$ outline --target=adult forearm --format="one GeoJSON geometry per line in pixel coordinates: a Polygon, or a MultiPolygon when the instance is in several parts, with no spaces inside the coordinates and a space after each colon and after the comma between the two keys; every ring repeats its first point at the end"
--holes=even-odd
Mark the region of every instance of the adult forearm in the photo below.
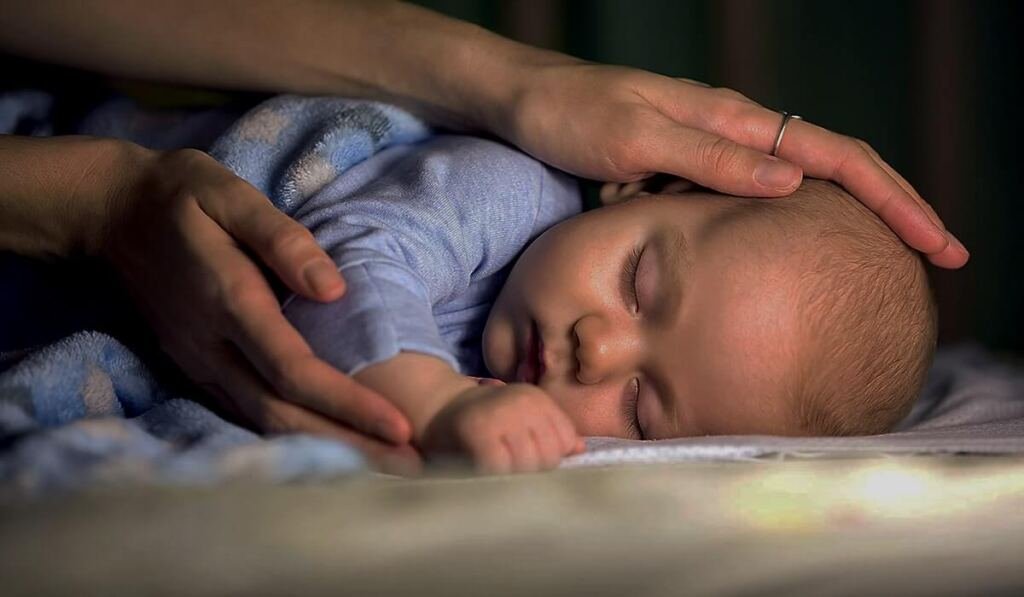
{"type": "Polygon", "coordinates": [[[134,164],[140,163],[147,151],[140,147],[121,141],[78,136],[70,137],[36,138],[1,135],[0,140],[0,248],[34,257],[57,257],[81,253],[94,254],[102,239],[109,200],[130,177],[134,164]]]}
{"type": "Polygon", "coordinates": [[[114,75],[197,85],[271,91],[372,97],[403,105],[437,123],[458,128],[492,130],[496,114],[506,112],[517,95],[521,69],[531,64],[569,59],[564,56],[521,45],[469,24],[408,4],[378,1],[300,0],[289,2],[278,0],[177,0],[173,2],[140,2],[136,0],[99,0],[86,3],[6,2],[0,30],[0,44],[10,50],[50,61],[87,68],[114,75]]]}

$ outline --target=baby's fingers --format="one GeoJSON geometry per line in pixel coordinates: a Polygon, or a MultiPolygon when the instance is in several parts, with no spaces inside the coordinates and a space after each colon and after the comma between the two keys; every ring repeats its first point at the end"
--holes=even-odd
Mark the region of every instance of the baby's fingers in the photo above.
{"type": "Polygon", "coordinates": [[[507,474],[513,470],[513,463],[512,454],[509,446],[503,437],[492,438],[488,437],[476,437],[469,440],[468,447],[475,467],[478,473],[494,475],[507,474]]]}
{"type": "Polygon", "coordinates": [[[534,472],[540,469],[541,463],[541,452],[534,434],[528,427],[505,434],[504,439],[508,446],[512,459],[512,471],[517,472],[534,472]]]}
{"type": "Polygon", "coordinates": [[[563,447],[562,442],[556,433],[552,433],[551,425],[545,424],[538,429],[534,427],[529,431],[536,447],[538,458],[539,470],[549,470],[557,467],[560,463],[564,455],[568,453],[567,449],[563,447]]]}
{"type": "Polygon", "coordinates": [[[559,411],[555,416],[549,417],[548,421],[549,435],[556,440],[559,448],[559,453],[562,457],[580,453],[584,451],[585,447],[582,438],[579,437],[571,420],[563,413],[559,411]]]}

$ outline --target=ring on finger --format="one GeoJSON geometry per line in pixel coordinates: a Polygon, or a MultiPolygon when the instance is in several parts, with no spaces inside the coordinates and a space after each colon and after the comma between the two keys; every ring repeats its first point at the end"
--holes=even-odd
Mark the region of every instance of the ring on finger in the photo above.
{"type": "Polygon", "coordinates": [[[774,141],[771,153],[772,156],[777,156],[779,150],[785,133],[790,120],[793,119],[802,120],[801,116],[784,111],[782,111],[782,120],[777,134],[774,141]]]}

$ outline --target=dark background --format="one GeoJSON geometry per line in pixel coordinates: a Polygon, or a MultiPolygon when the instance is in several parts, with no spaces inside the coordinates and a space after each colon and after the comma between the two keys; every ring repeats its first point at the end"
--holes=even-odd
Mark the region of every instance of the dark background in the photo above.
{"type": "MultiPolygon", "coordinates": [[[[834,2],[807,0],[418,0],[421,4],[535,45],[561,50],[590,60],[632,66],[736,89],[769,107],[791,111],[828,128],[867,140],[928,199],[973,254],[967,268],[954,272],[931,270],[940,310],[941,341],[977,340],[996,350],[1024,354],[1024,283],[1021,278],[1024,244],[1018,229],[1024,219],[1021,191],[1024,182],[1017,149],[1024,103],[1020,90],[1022,2],[937,0],[834,2]]],[[[39,282],[29,262],[0,253],[0,267],[6,279],[25,280],[23,293],[0,292],[0,312],[12,317],[0,318],[0,352],[56,339],[81,326],[82,318],[101,311],[127,311],[82,290],[115,284],[85,264],[55,264],[56,272],[39,282]],[[28,308],[45,313],[53,329],[40,336],[39,325],[17,315],[28,308]],[[46,280],[61,280],[56,292],[46,280]]],[[[0,57],[3,79],[24,87],[60,86],[50,90],[77,98],[82,106],[91,105],[83,90],[93,90],[98,98],[111,91],[97,76],[66,69],[41,68],[0,57]]],[[[88,323],[102,330],[103,318],[88,323]]],[[[74,110],[64,115],[74,121],[74,110]]]]}
{"type": "Polygon", "coordinates": [[[591,60],[633,66],[737,89],[768,107],[794,112],[830,129],[867,140],[933,204],[948,226],[973,253],[969,266],[957,272],[931,271],[940,308],[942,341],[977,339],[994,349],[1024,352],[1024,290],[1020,267],[1024,263],[1022,177],[1017,144],[1022,131],[1020,81],[1022,49],[1018,34],[1024,21],[1020,2],[942,0],[834,2],[807,0],[422,0],[417,3],[471,21],[515,39],[563,51],[591,60]]]}

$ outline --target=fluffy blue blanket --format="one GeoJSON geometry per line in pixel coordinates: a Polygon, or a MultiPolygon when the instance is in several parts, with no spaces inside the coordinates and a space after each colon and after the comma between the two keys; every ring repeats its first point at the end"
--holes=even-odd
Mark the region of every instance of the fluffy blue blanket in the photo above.
{"type": "MultiPolygon", "coordinates": [[[[102,334],[82,331],[20,359],[0,375],[0,483],[29,491],[74,488],[105,483],[214,483],[241,478],[277,481],[328,477],[364,469],[366,463],[355,449],[336,441],[304,436],[289,436],[266,439],[226,421],[197,402],[161,387],[140,360],[117,340],[102,334]]],[[[286,212],[351,166],[392,145],[416,142],[430,135],[425,124],[398,108],[375,103],[329,98],[282,96],[261,104],[234,123],[213,145],[209,152],[272,199],[275,205],[286,212]]],[[[0,96],[0,132],[23,131],[26,117],[45,121],[46,99],[34,94],[0,96]]],[[[132,123],[129,119],[146,117],[125,112],[117,122],[134,130],[142,130],[146,122],[132,123]]]]}

